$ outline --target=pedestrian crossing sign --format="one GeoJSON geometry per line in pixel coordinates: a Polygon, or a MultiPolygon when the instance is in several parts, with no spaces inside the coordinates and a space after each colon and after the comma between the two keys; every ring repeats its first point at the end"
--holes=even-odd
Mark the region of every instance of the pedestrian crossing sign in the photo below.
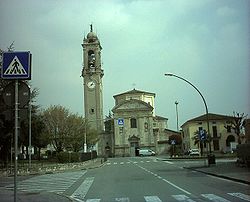
{"type": "Polygon", "coordinates": [[[4,52],[3,55],[3,59],[1,71],[1,77],[4,79],[15,79],[30,80],[31,78],[31,56],[30,52],[4,52]]]}

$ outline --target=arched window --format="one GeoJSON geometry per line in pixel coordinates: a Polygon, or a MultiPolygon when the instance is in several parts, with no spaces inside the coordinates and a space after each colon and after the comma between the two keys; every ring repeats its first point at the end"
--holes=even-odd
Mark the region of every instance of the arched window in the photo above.
{"type": "Polygon", "coordinates": [[[131,128],[137,128],[137,122],[135,118],[131,118],[130,121],[131,128]]]}

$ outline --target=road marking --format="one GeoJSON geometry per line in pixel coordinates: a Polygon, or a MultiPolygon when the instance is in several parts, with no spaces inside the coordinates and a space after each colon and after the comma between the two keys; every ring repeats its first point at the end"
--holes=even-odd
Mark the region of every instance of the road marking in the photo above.
{"type": "Polygon", "coordinates": [[[227,193],[230,195],[244,200],[249,201],[250,201],[250,195],[248,195],[241,193],[227,193]]]}
{"type": "Polygon", "coordinates": [[[86,200],[86,202],[100,202],[102,200],[100,199],[90,199],[86,200]]]}
{"type": "Polygon", "coordinates": [[[94,177],[90,177],[86,178],[83,182],[76,190],[71,196],[71,198],[80,200],[84,200],[84,199],[92,184],[94,180],[94,177]]]}
{"type": "Polygon", "coordinates": [[[172,186],[189,195],[191,195],[191,193],[185,190],[171,182],[165,179],[157,174],[150,171],[143,167],[139,165],[135,165],[142,169],[146,171],[147,172],[148,172],[154,176],[160,179],[161,180],[162,180],[172,186]]]}
{"type": "Polygon", "coordinates": [[[196,202],[188,197],[189,196],[183,195],[173,195],[171,196],[177,200],[177,201],[188,202],[196,202]]]}
{"type": "MultiPolygon", "coordinates": [[[[40,192],[44,191],[49,192],[63,193],[66,190],[82,176],[88,171],[77,171],[75,172],[59,173],[53,174],[49,174],[37,176],[19,182],[17,186],[18,190],[31,193],[34,192],[40,192]]],[[[9,185],[5,187],[8,189],[13,189],[14,185],[9,185]]]]}
{"type": "Polygon", "coordinates": [[[159,198],[158,196],[144,196],[145,201],[148,202],[162,202],[159,198]]]}
{"type": "Polygon", "coordinates": [[[208,199],[212,201],[219,202],[230,202],[230,201],[219,196],[212,194],[201,194],[203,197],[208,199]]]}
{"type": "Polygon", "coordinates": [[[115,198],[115,201],[122,202],[129,202],[130,201],[129,198],[125,197],[123,198],[115,198]]]}
{"type": "Polygon", "coordinates": [[[168,161],[163,161],[164,163],[173,164],[175,163],[168,161]]]}

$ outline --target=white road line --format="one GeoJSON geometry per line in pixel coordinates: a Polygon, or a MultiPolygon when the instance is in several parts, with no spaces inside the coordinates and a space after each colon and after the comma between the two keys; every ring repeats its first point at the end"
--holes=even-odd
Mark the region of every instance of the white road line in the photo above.
{"type": "Polygon", "coordinates": [[[236,192],[238,193],[228,193],[229,195],[242,199],[246,201],[250,201],[250,195],[242,194],[244,193],[240,193],[236,192]]]}
{"type": "Polygon", "coordinates": [[[123,198],[115,198],[115,201],[122,202],[129,202],[130,201],[129,198],[125,197],[123,198]]]}
{"type": "Polygon", "coordinates": [[[90,199],[86,200],[86,202],[100,202],[102,200],[100,199],[90,199]]]}
{"type": "Polygon", "coordinates": [[[158,196],[144,196],[145,201],[148,202],[162,202],[159,198],[158,196]]]}
{"type": "Polygon", "coordinates": [[[137,165],[138,167],[148,172],[154,176],[160,179],[161,180],[162,180],[172,186],[189,195],[191,195],[191,193],[185,190],[171,182],[158,175],[154,173],[139,165],[137,165]],[[160,177],[162,178],[159,178],[160,177]]]}
{"type": "Polygon", "coordinates": [[[212,194],[201,194],[203,197],[208,199],[212,201],[219,202],[230,202],[230,201],[226,199],[216,195],[212,194]]]}
{"type": "Polygon", "coordinates": [[[75,199],[84,200],[84,199],[92,184],[94,180],[94,177],[90,177],[86,178],[83,182],[78,188],[71,196],[71,198],[75,199]]]}
{"type": "Polygon", "coordinates": [[[173,195],[171,196],[177,200],[177,201],[188,202],[196,202],[188,197],[189,196],[183,195],[173,195]]]}
{"type": "Polygon", "coordinates": [[[191,193],[183,189],[169,181],[165,179],[161,179],[164,181],[176,188],[185,193],[189,195],[191,195],[191,193]]]}
{"type": "Polygon", "coordinates": [[[175,163],[168,161],[163,161],[164,163],[173,164],[175,163]]]}

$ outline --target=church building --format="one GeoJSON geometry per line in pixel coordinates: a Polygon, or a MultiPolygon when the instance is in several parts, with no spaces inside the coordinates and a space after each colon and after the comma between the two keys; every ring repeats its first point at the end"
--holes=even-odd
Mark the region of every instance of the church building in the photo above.
{"type": "MultiPolygon", "coordinates": [[[[114,116],[108,121],[112,121],[112,128],[111,133],[104,132],[103,103],[103,80],[104,72],[101,64],[101,52],[102,48],[99,40],[97,36],[93,31],[92,25],[90,25],[90,31],[85,38],[84,36],[82,47],[83,47],[83,67],[82,71],[84,95],[84,102],[85,124],[90,128],[96,130],[99,135],[96,150],[97,148],[98,155],[107,155],[118,156],[135,156],[139,148],[148,148],[160,153],[167,150],[168,144],[168,137],[166,132],[167,126],[167,118],[162,117],[155,115],[155,93],[146,92],[134,89],[114,96],[115,101],[115,105],[112,110],[114,116]]],[[[87,142],[88,132],[86,129],[85,133],[84,148],[85,153],[87,150],[87,142]]]]}
{"type": "Polygon", "coordinates": [[[167,138],[165,131],[167,127],[167,118],[160,117],[155,115],[155,93],[151,93],[134,89],[133,90],[123,93],[114,96],[115,101],[115,105],[112,110],[114,118],[114,152],[115,156],[133,156],[137,155],[137,150],[140,148],[146,148],[151,149],[157,152],[158,146],[158,141],[164,137],[163,140],[167,138]]]}

